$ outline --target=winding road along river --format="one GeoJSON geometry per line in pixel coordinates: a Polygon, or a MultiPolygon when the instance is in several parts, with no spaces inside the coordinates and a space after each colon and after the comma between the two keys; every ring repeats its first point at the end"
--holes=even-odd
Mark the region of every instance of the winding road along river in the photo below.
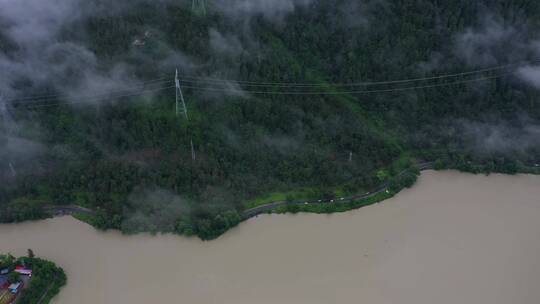
{"type": "Polygon", "coordinates": [[[123,236],[116,232],[100,232],[69,217],[12,225],[0,225],[0,251],[23,255],[29,247],[38,255],[54,261],[66,270],[69,282],[53,303],[60,304],[127,303],[131,304],[164,303],[235,303],[294,303],[447,304],[464,303],[487,304],[521,304],[540,303],[540,176],[471,175],[454,172],[428,172],[423,173],[416,186],[383,203],[343,214],[325,215],[267,215],[252,219],[215,241],[207,242],[175,236],[123,236]]]}

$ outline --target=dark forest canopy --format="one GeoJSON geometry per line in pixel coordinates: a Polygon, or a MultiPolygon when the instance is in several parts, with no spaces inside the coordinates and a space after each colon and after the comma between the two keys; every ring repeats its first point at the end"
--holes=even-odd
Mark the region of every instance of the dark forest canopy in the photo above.
{"type": "Polygon", "coordinates": [[[166,231],[212,238],[238,223],[246,202],[274,193],[290,193],[308,197],[328,193],[355,193],[375,186],[396,173],[403,160],[435,160],[447,167],[512,173],[540,162],[540,112],[538,90],[540,86],[540,2],[531,0],[499,1],[285,0],[207,0],[205,9],[192,7],[191,1],[138,1],[63,0],[52,3],[38,0],[8,0],[0,10],[0,158],[0,221],[15,221],[40,218],[43,204],[77,204],[99,211],[93,223],[100,228],[117,228],[127,232],[166,231]],[[190,119],[175,115],[174,73],[178,67],[190,119]],[[191,159],[191,139],[196,152],[196,160],[191,159]]]}

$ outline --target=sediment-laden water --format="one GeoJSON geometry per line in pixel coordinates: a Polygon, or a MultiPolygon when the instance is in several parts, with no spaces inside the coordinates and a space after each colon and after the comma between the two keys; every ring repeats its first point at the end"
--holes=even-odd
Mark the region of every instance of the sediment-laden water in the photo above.
{"type": "Polygon", "coordinates": [[[12,225],[0,225],[0,251],[22,255],[31,247],[36,254],[53,261],[66,270],[69,282],[53,302],[57,304],[136,303],[217,303],[221,304],[262,303],[331,303],[446,304],[464,303],[487,304],[527,304],[540,302],[540,176],[476,176],[454,172],[428,172],[423,174],[416,186],[383,203],[343,214],[319,215],[312,214],[260,216],[244,223],[217,240],[207,242],[175,236],[124,236],[116,232],[100,232],[69,217],[12,225]]]}

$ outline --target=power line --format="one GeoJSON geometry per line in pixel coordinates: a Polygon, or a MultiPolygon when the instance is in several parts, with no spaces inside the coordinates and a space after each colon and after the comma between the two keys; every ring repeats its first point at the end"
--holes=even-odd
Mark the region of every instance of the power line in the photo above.
{"type": "Polygon", "coordinates": [[[99,102],[113,100],[120,98],[140,96],[149,93],[166,90],[167,89],[173,88],[176,86],[169,86],[165,87],[154,89],[145,90],[130,94],[121,95],[115,96],[111,96],[107,98],[102,98],[86,99],[80,100],[76,102],[60,103],[52,103],[44,104],[30,105],[24,107],[28,109],[40,108],[44,108],[53,107],[61,105],[84,104],[90,102],[99,102]]]}
{"type": "MultiPolygon", "coordinates": [[[[261,91],[239,90],[223,88],[215,88],[183,85],[183,87],[201,91],[240,93],[244,93],[260,95],[343,95],[354,95],[363,94],[384,93],[405,91],[450,86],[491,80],[503,77],[512,73],[503,74],[486,77],[437,84],[418,86],[412,86],[400,88],[373,90],[343,91],[261,91]]],[[[176,86],[168,86],[161,88],[141,91],[135,93],[116,96],[112,96],[108,98],[96,99],[86,99],[82,101],[67,103],[56,103],[32,105],[24,107],[29,109],[54,107],[56,106],[68,104],[82,104],[90,102],[94,102],[112,100],[125,97],[130,97],[139,96],[147,93],[165,90],[172,88],[176,88],[176,86]]]]}
{"type": "Polygon", "coordinates": [[[184,88],[188,88],[196,90],[206,91],[239,93],[277,95],[348,95],[363,94],[380,93],[402,91],[450,86],[455,85],[491,80],[503,77],[512,73],[506,73],[504,74],[458,81],[442,83],[437,84],[388,89],[370,90],[337,91],[259,91],[223,88],[217,89],[207,87],[193,86],[188,86],[184,85],[184,88]]]}
{"type": "Polygon", "coordinates": [[[180,75],[180,78],[185,81],[213,83],[232,83],[230,82],[241,84],[245,86],[263,86],[261,87],[270,86],[299,87],[315,87],[326,86],[341,87],[364,86],[369,86],[389,84],[397,84],[411,82],[416,82],[432,80],[438,80],[478,74],[490,72],[507,69],[528,63],[530,64],[535,63],[540,63],[540,59],[536,60],[526,61],[480,69],[464,72],[449,74],[437,75],[426,77],[415,78],[396,80],[392,80],[373,82],[334,83],[323,83],[319,84],[315,83],[276,82],[266,82],[248,81],[224,79],[208,77],[201,77],[186,75],[180,75]]]}
{"type": "MultiPolygon", "coordinates": [[[[48,95],[43,95],[39,96],[39,95],[30,96],[8,100],[5,101],[12,104],[27,103],[33,101],[43,101],[52,100],[60,98],[69,98],[70,96],[63,94],[52,94],[48,95]]],[[[137,89],[143,88],[149,85],[153,85],[164,84],[171,81],[169,76],[168,80],[164,80],[165,78],[158,79],[146,81],[141,83],[137,84],[137,86],[128,87],[124,89],[116,91],[111,91],[107,93],[98,94],[94,95],[84,95],[87,97],[97,97],[106,95],[110,94],[121,93],[137,89]]]]}
{"type": "MultiPolygon", "coordinates": [[[[292,88],[315,89],[324,89],[334,87],[363,86],[389,84],[396,84],[432,80],[439,80],[461,76],[472,75],[493,71],[507,69],[513,66],[516,66],[522,63],[515,63],[506,65],[459,73],[441,75],[428,77],[398,80],[394,80],[377,82],[361,82],[345,84],[334,83],[318,84],[313,84],[240,81],[212,78],[184,76],[181,80],[189,84],[182,87],[202,91],[223,92],[277,95],[346,95],[380,93],[412,90],[448,86],[495,79],[511,74],[515,73],[515,71],[507,72],[502,74],[491,76],[425,85],[371,90],[350,90],[328,91],[269,91],[281,87],[292,88]],[[230,88],[219,88],[203,86],[198,85],[208,84],[213,86],[229,84],[232,82],[236,82],[244,87],[255,87],[267,89],[268,90],[246,90],[230,88]]],[[[145,92],[158,91],[176,86],[168,86],[163,88],[151,89],[130,93],[133,89],[143,89],[148,85],[162,85],[171,82],[170,78],[163,77],[146,81],[139,84],[135,87],[128,88],[118,91],[113,91],[101,94],[81,96],[85,101],[71,103],[73,104],[82,103],[94,100],[98,101],[139,95],[145,92]],[[118,96],[109,96],[112,94],[123,94],[118,96]]],[[[36,105],[32,108],[47,107],[63,103],[46,103],[59,98],[71,98],[71,96],[56,94],[58,95],[34,96],[23,98],[8,100],[4,101],[13,104],[36,105]]]]}
{"type": "MultiPolygon", "coordinates": [[[[43,94],[39,95],[30,95],[25,97],[12,99],[11,102],[18,101],[23,101],[29,99],[33,99],[50,98],[62,96],[61,94],[43,94]]],[[[170,77],[163,77],[159,78],[138,83],[137,86],[142,86],[148,84],[152,84],[160,82],[165,82],[165,81],[170,79],[170,77]]]]}
{"type": "MultiPolygon", "coordinates": [[[[7,101],[14,105],[21,104],[26,104],[39,103],[57,100],[58,99],[68,99],[74,97],[66,94],[57,94],[55,95],[49,95],[48,97],[34,98],[28,98],[11,100],[7,101]]],[[[126,93],[130,92],[134,90],[144,89],[150,86],[147,84],[145,85],[141,85],[125,88],[121,90],[111,91],[104,93],[89,95],[81,95],[82,97],[87,98],[98,98],[104,96],[108,96],[112,94],[119,94],[126,93]]],[[[170,80],[168,81],[163,81],[160,83],[153,83],[152,86],[159,85],[163,85],[171,82],[170,80]]]]}
{"type": "MultiPolygon", "coordinates": [[[[65,99],[82,98],[91,99],[104,98],[108,98],[112,95],[123,94],[128,94],[137,90],[152,90],[152,87],[144,86],[139,87],[134,87],[127,89],[119,91],[113,91],[105,93],[92,95],[83,95],[77,96],[59,95],[54,98],[30,100],[30,99],[23,102],[21,101],[13,103],[11,105],[31,105],[48,104],[52,101],[56,101],[60,99],[65,99]]],[[[158,89],[167,83],[164,83],[156,89],[158,89]]]]}

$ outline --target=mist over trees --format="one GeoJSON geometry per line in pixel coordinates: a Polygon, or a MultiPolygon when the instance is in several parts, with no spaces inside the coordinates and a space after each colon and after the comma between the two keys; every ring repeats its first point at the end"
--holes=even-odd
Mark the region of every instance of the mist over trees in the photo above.
{"type": "Polygon", "coordinates": [[[191,1],[158,1],[6,0],[0,4],[0,177],[0,221],[18,221],[43,217],[41,206],[48,204],[78,204],[98,211],[93,223],[100,228],[118,228],[127,232],[164,231],[213,238],[240,221],[245,202],[271,192],[286,192],[302,188],[330,190],[340,187],[352,193],[378,186],[377,172],[406,155],[464,169],[474,166],[490,171],[515,172],[540,161],[540,112],[538,90],[540,86],[540,2],[529,0],[502,1],[282,0],[208,0],[206,14],[191,12],[191,1]],[[174,71],[178,67],[191,119],[176,116],[174,101],[174,71]],[[383,83],[392,80],[430,78],[422,81],[383,83]],[[196,161],[191,159],[191,138],[196,151],[196,161]],[[483,68],[486,72],[473,74],[462,73],[483,68]],[[449,79],[432,76],[456,74],[449,79]]]}

